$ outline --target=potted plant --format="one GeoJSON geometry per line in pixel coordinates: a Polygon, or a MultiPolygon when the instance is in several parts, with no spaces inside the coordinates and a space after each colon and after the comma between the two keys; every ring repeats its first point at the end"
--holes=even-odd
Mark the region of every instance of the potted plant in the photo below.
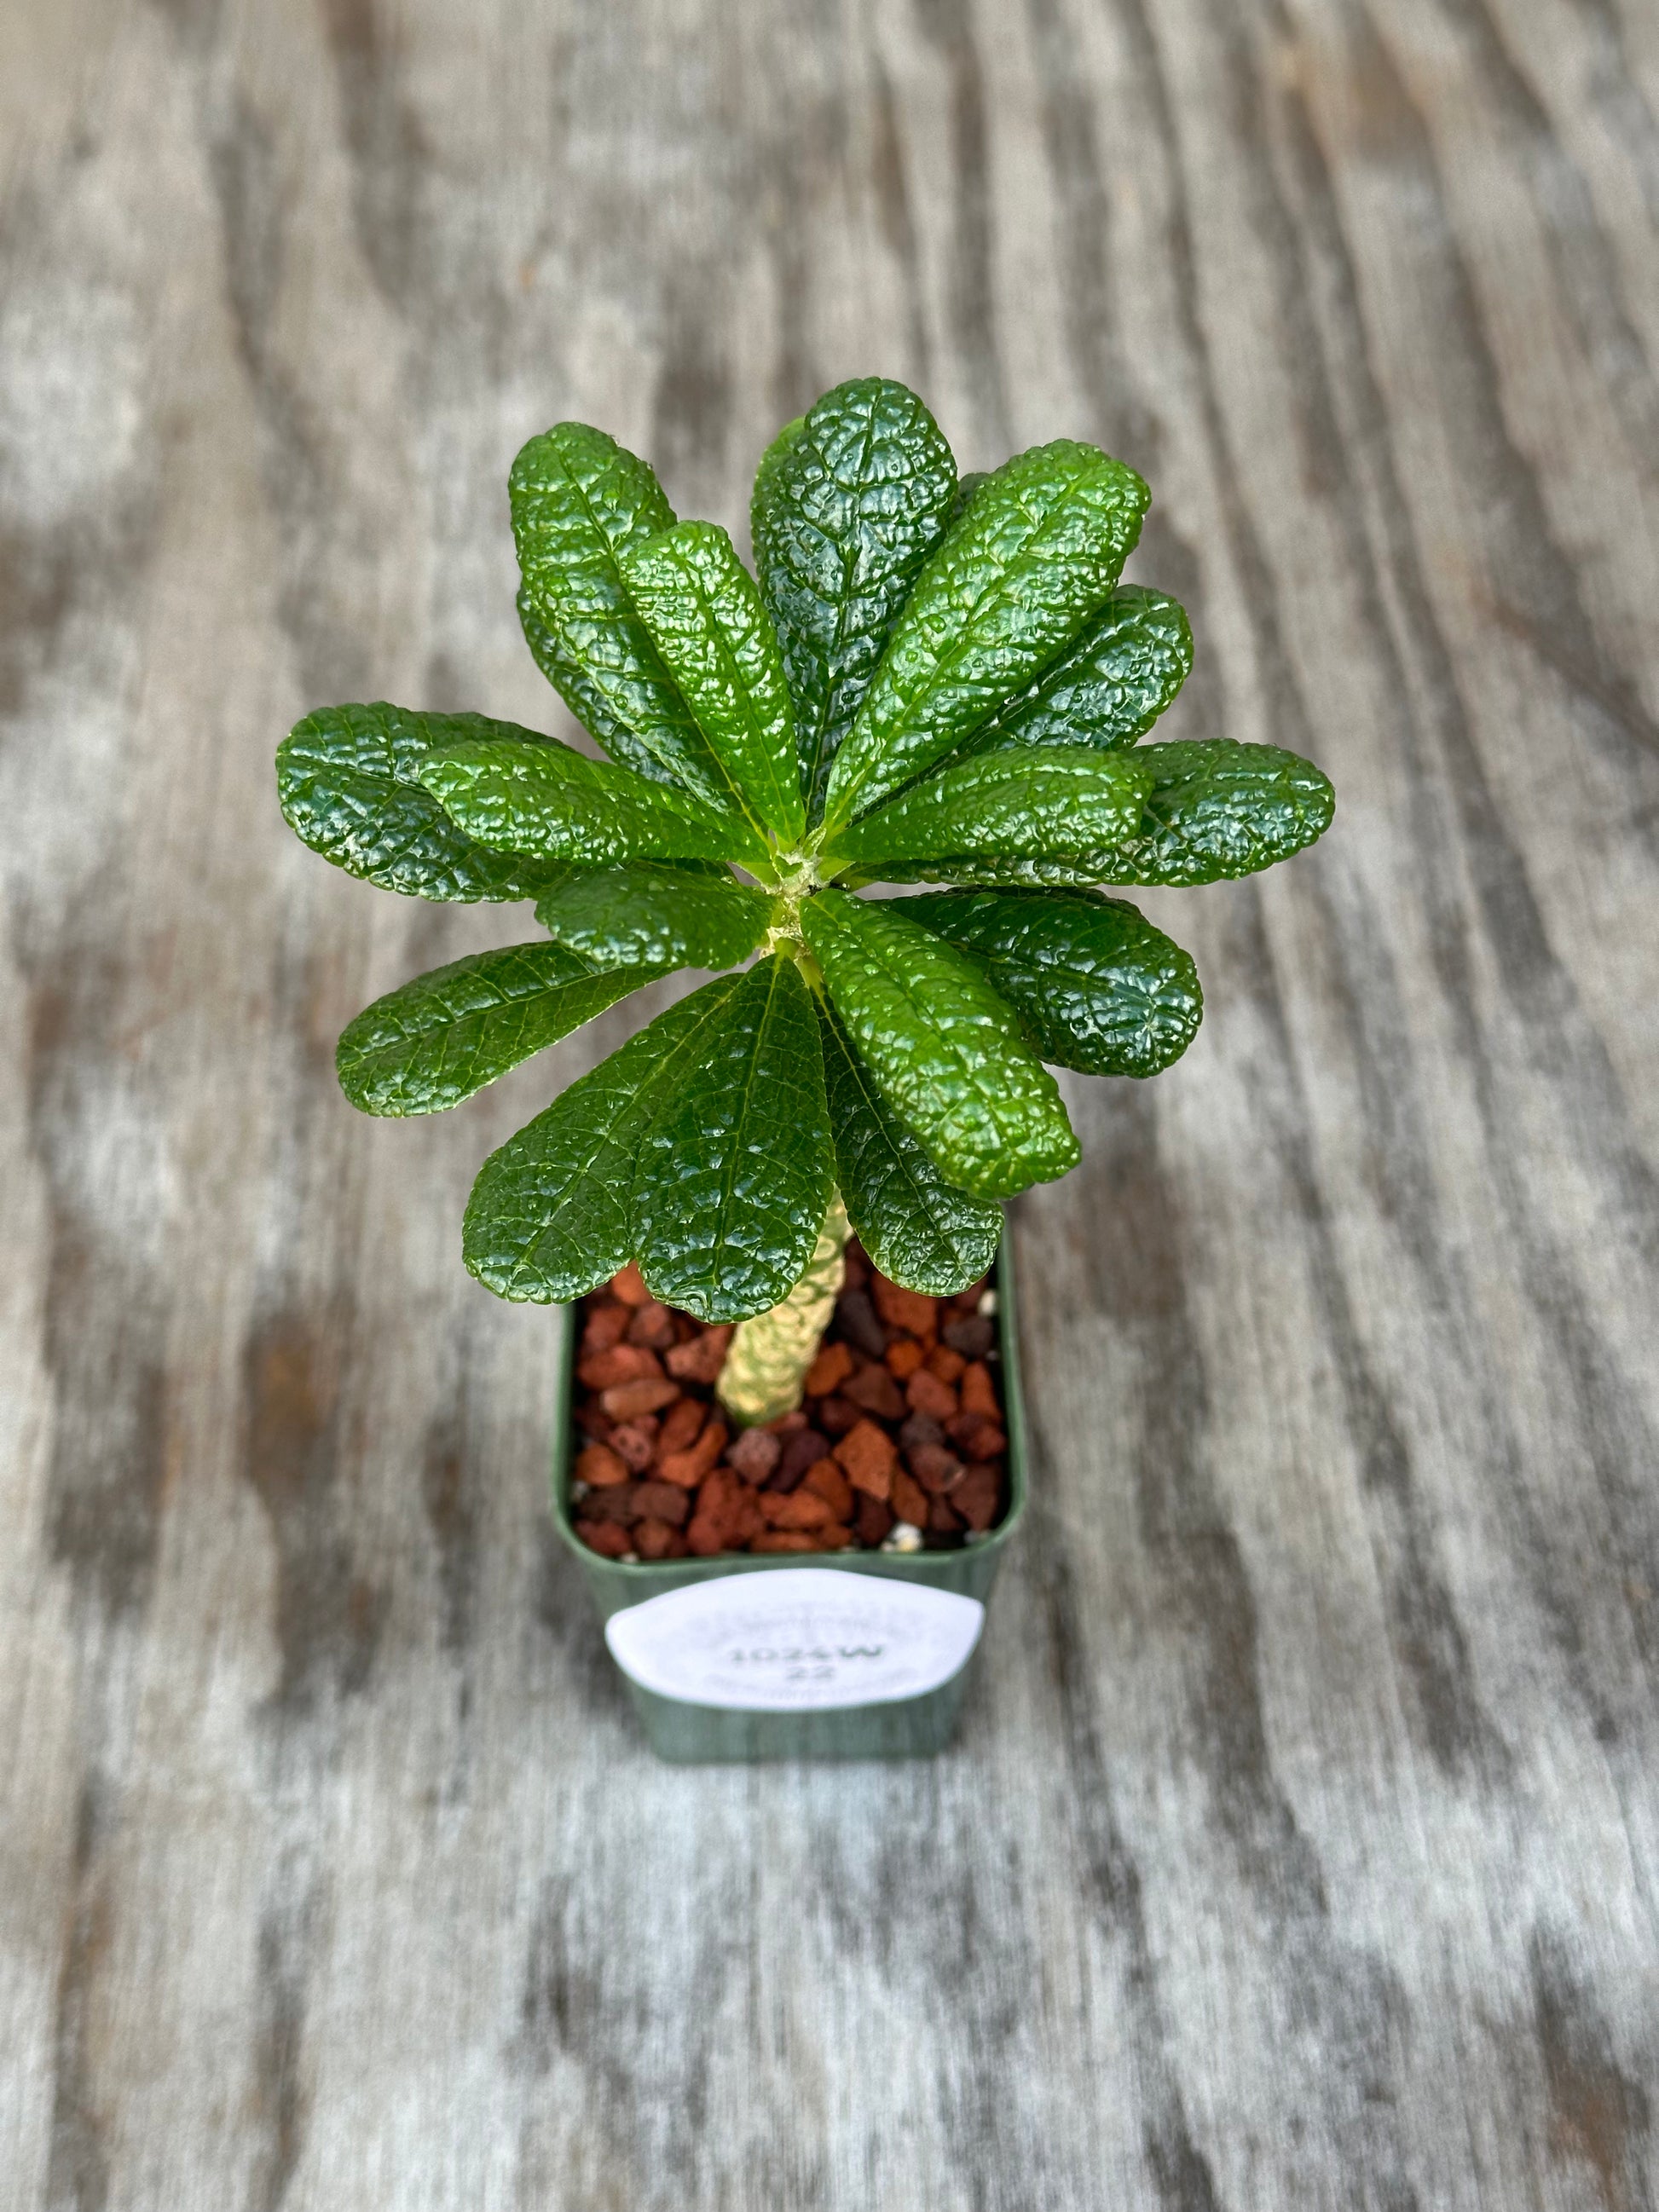
{"type": "Polygon", "coordinates": [[[1060,440],[964,479],[923,402],[900,384],[872,377],[838,386],[773,441],[754,487],[752,578],[722,528],[676,518],[651,468],[599,429],[563,422],[524,447],[510,477],[524,632],[540,667],[608,759],[482,716],[351,704],[307,715],[277,756],[285,818],[325,858],[385,889],[435,900],[533,900],[541,937],[453,962],[380,999],[339,1039],[339,1080],[363,1111],[398,1116],[449,1108],[645,983],[686,966],[719,970],[565,1091],[483,1164],[463,1223],[465,1265],[498,1296],[563,1305],[563,1390],[578,1389],[584,1418],[574,1474],[563,1400],[556,1449],[556,1511],[583,1559],[654,1742],[672,1757],[931,1748],[950,1727],[983,1598],[1024,1493],[1017,1357],[1001,1202],[1075,1165],[1079,1151],[1049,1066],[1145,1078],[1186,1048],[1202,1011],[1191,959],[1106,885],[1194,884],[1255,872],[1308,845],[1332,818],[1331,787],[1310,763],[1276,748],[1223,741],[1138,745],[1190,668],[1191,635],[1173,599],[1119,580],[1150,497],[1136,472],[1090,445],[1060,440]],[[842,1407],[800,1499],[778,1474],[811,1412],[842,1407]],[[969,1368],[983,1426],[953,1432],[917,1401],[968,1420],[969,1368]],[[890,901],[856,895],[876,882],[935,887],[890,901]],[[892,1506],[919,1497],[931,1469],[926,1527],[892,1506]]]}

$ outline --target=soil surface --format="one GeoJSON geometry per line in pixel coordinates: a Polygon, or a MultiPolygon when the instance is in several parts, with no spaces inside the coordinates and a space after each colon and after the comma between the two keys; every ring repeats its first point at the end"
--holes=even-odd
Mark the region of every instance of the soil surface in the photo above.
{"type": "Polygon", "coordinates": [[[847,1249],[846,1281],[806,1382],[802,1407],[763,1426],[735,1429],[714,1395],[732,1328],[707,1324],[653,1301],[633,1265],[582,1302],[572,1414],[575,1430],[570,1499],[576,1533],[597,1553],[627,1562],[741,1552],[788,1553],[955,1548],[995,1527],[1006,1509],[1007,1447],[994,1290],[988,1277],[950,1300],[928,1297],[887,1281],[854,1241],[847,1249]]]}

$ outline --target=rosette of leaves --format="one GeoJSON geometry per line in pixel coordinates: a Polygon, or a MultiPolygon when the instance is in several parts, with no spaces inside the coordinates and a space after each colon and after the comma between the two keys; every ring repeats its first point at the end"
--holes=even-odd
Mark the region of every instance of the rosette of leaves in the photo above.
{"type": "Polygon", "coordinates": [[[1139,744],[1190,668],[1192,641],[1182,610],[1164,593],[1120,581],[1149,498],[1135,471],[1090,445],[1059,440],[960,484],[951,450],[921,399],[896,382],[866,378],[838,386],[780,434],[763,459],[753,495],[753,575],[720,526],[676,518],[651,468],[599,429],[563,422],[524,447],[510,477],[523,629],[540,667],[607,758],[485,718],[351,704],[307,715],[279,750],[281,805],[297,835],[333,863],[386,889],[433,900],[532,900],[540,935],[427,973],[371,1005],[339,1039],[340,1083],[365,1112],[404,1116],[452,1107],[645,983],[685,967],[719,970],[565,1091],[483,1164],[464,1219],[466,1266],[507,1299],[568,1301],[635,1258],[653,1295],[708,1321],[738,1321],[780,1304],[804,1274],[836,1192],[878,1267],[903,1285],[945,1295],[976,1279],[994,1254],[1001,1200],[1073,1167],[1079,1152],[1051,1068],[1146,1078],[1175,1060],[1197,1030],[1202,998],[1191,958],[1114,890],[1237,877],[1289,856],[1325,830],[1334,795],[1317,768],[1278,748],[1225,742],[1139,744]],[[937,887],[899,900],[863,900],[856,889],[879,881],[937,887]]]}

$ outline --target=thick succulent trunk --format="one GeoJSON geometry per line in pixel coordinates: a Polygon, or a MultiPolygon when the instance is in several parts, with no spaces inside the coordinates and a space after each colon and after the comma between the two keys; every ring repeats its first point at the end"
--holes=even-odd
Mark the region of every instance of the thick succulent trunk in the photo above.
{"type": "Polygon", "coordinates": [[[717,1388],[720,1401],[739,1423],[751,1425],[781,1417],[799,1403],[805,1376],[815,1356],[843,1281],[843,1249],[849,1234],[849,1224],[839,1192],[835,1192],[806,1270],[785,1302],[738,1325],[717,1388]]]}

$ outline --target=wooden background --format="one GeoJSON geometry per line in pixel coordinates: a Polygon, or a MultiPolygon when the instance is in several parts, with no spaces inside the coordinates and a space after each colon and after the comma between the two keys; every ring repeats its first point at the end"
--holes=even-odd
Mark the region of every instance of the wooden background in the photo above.
{"type": "Polygon", "coordinates": [[[1630,2212],[1659,2203],[1659,11],[1637,0],[16,0],[0,16],[0,707],[3,713],[5,1348],[0,1551],[0,2202],[21,2212],[1120,2212],[1120,2207],[1630,2212]],[[878,369],[915,382],[971,466],[1061,433],[1101,440],[1147,474],[1158,501],[1133,571],[1186,600],[1201,657],[1167,732],[1280,740],[1322,761],[1341,801],[1319,850],[1259,881],[1146,902],[1198,955],[1211,1010],[1189,1056],[1151,1088],[1069,1080],[1085,1164],[1019,1206],[1037,1504],[994,1604],[984,1672],[960,1747],[933,1765],[679,1773],[644,1753],[543,1505],[550,1318],[495,1304],[460,1269],[459,1212],[482,1155],[635,1023],[623,1009],[453,1116],[400,1127],[354,1116],[331,1081],[332,1037],[367,998],[426,964],[525,934],[525,915],[402,902],[325,869],[277,818],[271,749],[307,705],[374,696],[560,725],[515,628],[505,472],[525,435],[574,414],[656,458],[678,508],[741,526],[763,441],[832,380],[878,369]]]}

